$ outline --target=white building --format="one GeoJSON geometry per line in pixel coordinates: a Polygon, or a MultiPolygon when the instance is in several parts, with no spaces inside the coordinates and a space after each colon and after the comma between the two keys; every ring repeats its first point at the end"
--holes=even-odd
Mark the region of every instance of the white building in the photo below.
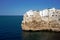
{"type": "Polygon", "coordinates": [[[38,16],[40,20],[40,17],[39,12],[31,10],[30,10],[28,11],[24,14],[24,19],[23,17],[24,23],[26,21],[27,22],[31,22],[32,20],[36,20],[36,17],[38,20],[38,16]]]}
{"type": "Polygon", "coordinates": [[[40,21],[39,20],[49,21],[53,21],[51,20],[56,21],[60,21],[60,10],[58,9],[53,8],[49,9],[45,9],[41,11],[36,11],[30,10],[25,13],[24,18],[23,20],[28,22],[36,19],[36,20],[40,21]]]}
{"type": "Polygon", "coordinates": [[[48,9],[44,9],[46,10],[40,11],[40,13],[39,13],[42,18],[42,20],[48,21],[48,9]]]}

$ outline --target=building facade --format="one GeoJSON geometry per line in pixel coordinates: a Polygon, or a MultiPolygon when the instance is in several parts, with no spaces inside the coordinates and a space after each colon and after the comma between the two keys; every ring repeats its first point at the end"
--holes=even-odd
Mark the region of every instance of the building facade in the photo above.
{"type": "Polygon", "coordinates": [[[24,18],[23,20],[27,22],[34,20],[39,20],[37,21],[41,20],[48,21],[53,21],[51,20],[56,21],[60,21],[60,10],[58,9],[53,8],[49,9],[45,9],[41,11],[36,11],[30,10],[25,13],[24,18]]]}

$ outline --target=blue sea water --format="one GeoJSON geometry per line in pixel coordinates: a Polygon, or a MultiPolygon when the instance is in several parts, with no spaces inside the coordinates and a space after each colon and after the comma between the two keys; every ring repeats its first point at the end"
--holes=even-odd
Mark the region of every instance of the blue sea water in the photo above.
{"type": "Polygon", "coordinates": [[[22,31],[21,26],[21,21],[22,23],[23,16],[0,16],[0,40],[60,40],[60,33],[50,32],[41,32],[43,31],[39,32],[26,32],[22,31]]]}
{"type": "Polygon", "coordinates": [[[22,16],[0,16],[0,40],[22,40],[22,37],[21,32],[22,34],[21,28],[22,16]]]}

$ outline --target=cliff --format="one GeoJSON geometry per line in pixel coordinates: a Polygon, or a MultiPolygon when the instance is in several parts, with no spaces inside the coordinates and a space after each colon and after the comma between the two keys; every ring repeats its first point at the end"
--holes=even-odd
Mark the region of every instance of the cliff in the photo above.
{"type": "Polygon", "coordinates": [[[60,10],[57,10],[54,8],[50,9],[46,9],[42,11],[34,11],[30,10],[24,14],[23,20],[21,26],[22,24],[22,30],[26,30],[29,31],[29,30],[33,31],[46,30],[59,31],[60,31],[60,10]],[[51,10],[52,10],[52,11],[51,12],[51,10]],[[59,12],[58,13],[58,11],[59,11],[59,12]],[[42,13],[41,14],[41,12],[42,12],[42,13]]]}

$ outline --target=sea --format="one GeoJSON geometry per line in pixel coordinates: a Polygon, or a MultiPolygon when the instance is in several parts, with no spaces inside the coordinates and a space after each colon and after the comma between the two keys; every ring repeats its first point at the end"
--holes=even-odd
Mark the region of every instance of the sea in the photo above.
{"type": "Polygon", "coordinates": [[[0,40],[60,40],[60,33],[58,32],[51,32],[45,31],[33,32],[22,31],[21,25],[23,18],[23,16],[0,16],[0,40]]]}

